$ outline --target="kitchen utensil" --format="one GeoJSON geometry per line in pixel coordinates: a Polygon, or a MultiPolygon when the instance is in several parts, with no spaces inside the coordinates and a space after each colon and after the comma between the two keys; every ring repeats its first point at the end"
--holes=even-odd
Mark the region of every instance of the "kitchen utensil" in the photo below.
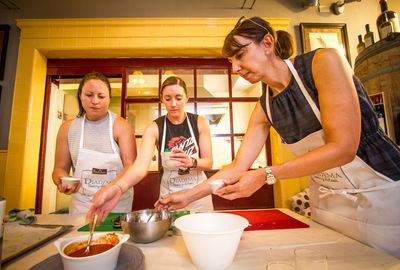
{"type": "Polygon", "coordinates": [[[163,237],[166,232],[167,232],[172,220],[172,213],[164,209],[159,210],[155,209],[145,209],[123,214],[121,217],[121,223],[124,233],[129,233],[132,241],[142,243],[149,243],[157,240],[163,237]],[[152,216],[151,220],[150,220],[149,216],[152,216]]]}
{"type": "Polygon", "coordinates": [[[149,217],[146,222],[147,223],[149,223],[150,219],[151,219],[155,212],[156,211],[151,211],[151,213],[149,217]]]}
{"type": "Polygon", "coordinates": [[[111,233],[94,233],[93,236],[93,242],[96,242],[98,238],[106,236],[108,234],[113,234],[118,237],[119,241],[114,247],[102,253],[91,256],[81,257],[72,257],[68,256],[64,253],[64,249],[69,245],[76,242],[82,242],[86,240],[88,236],[84,235],[70,238],[60,238],[55,241],[54,244],[57,248],[62,260],[64,270],[84,270],[93,269],[110,270],[114,270],[117,263],[118,258],[121,247],[123,243],[129,239],[129,235],[125,234],[111,233]]]}
{"type": "Polygon", "coordinates": [[[86,248],[85,253],[88,253],[89,252],[90,246],[92,239],[93,233],[96,226],[98,216],[97,215],[96,213],[93,217],[90,230],[89,235],[89,236],[86,248]]]}
{"type": "Polygon", "coordinates": [[[180,217],[175,221],[175,226],[181,231],[186,246],[193,262],[196,266],[202,269],[217,270],[227,268],[232,262],[236,252],[243,231],[249,224],[247,220],[241,216],[223,213],[200,213],[187,215],[180,217]]]}

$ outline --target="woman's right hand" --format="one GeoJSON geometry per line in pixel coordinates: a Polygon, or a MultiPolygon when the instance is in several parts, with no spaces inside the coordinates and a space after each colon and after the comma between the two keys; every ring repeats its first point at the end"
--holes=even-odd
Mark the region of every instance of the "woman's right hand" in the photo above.
{"type": "Polygon", "coordinates": [[[107,216],[112,209],[116,206],[119,200],[122,195],[122,191],[120,187],[116,184],[109,184],[98,191],[95,195],[92,200],[92,204],[87,213],[86,218],[86,222],[91,222],[93,214],[98,214],[98,225],[100,221],[104,221],[107,216]]]}
{"type": "Polygon", "coordinates": [[[154,205],[159,211],[162,208],[166,209],[170,211],[180,209],[185,207],[190,203],[187,199],[186,193],[184,192],[174,192],[176,193],[171,193],[163,196],[158,199],[154,205]]]}
{"type": "Polygon", "coordinates": [[[70,195],[74,193],[78,192],[81,186],[81,182],[76,186],[72,188],[68,188],[68,186],[62,186],[62,183],[61,178],[66,176],[59,176],[58,178],[59,182],[57,183],[57,187],[60,193],[63,193],[67,195],[70,195]]]}

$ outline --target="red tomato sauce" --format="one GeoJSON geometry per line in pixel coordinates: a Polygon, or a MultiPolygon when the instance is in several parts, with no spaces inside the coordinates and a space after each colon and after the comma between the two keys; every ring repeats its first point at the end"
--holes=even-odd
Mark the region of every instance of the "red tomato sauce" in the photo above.
{"type": "Polygon", "coordinates": [[[86,254],[86,251],[85,253],[86,247],[79,249],[75,251],[70,254],[65,254],[71,257],[85,257],[94,255],[102,253],[114,247],[114,245],[110,244],[94,244],[96,245],[91,245],[89,250],[86,254]]]}

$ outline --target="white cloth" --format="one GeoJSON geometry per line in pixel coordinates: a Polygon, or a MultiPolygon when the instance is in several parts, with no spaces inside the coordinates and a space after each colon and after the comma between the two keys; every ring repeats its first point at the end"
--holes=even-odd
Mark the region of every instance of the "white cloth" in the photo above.
{"type": "MultiPolygon", "coordinates": [[[[86,116],[83,117],[82,126],[77,160],[74,173],[74,177],[81,179],[81,187],[78,192],[71,195],[71,201],[69,207],[69,213],[71,214],[86,213],[91,205],[91,200],[97,191],[111,182],[119,173],[123,168],[123,164],[120,156],[116,150],[114,144],[112,143],[113,153],[104,153],[84,148],[83,146],[84,136],[84,131],[86,116]]],[[[112,212],[128,212],[132,210],[133,193],[133,189],[131,188],[122,195],[119,202],[112,212]]],[[[113,122],[109,111],[109,125],[108,125],[111,143],[114,139],[113,136],[113,122]]]]}
{"type": "MultiPolygon", "coordinates": [[[[162,160],[163,170],[163,175],[161,180],[160,189],[160,196],[163,196],[169,193],[185,191],[194,187],[207,179],[206,175],[203,171],[193,170],[189,170],[189,173],[184,175],[178,175],[178,168],[174,169],[170,169],[170,167],[166,165],[164,160],[162,160]]],[[[188,205],[185,209],[192,211],[213,211],[212,197],[209,195],[188,205]]],[[[191,124],[189,119],[186,114],[186,118],[192,139],[194,143],[196,149],[196,153],[190,155],[190,157],[195,158],[199,158],[199,148],[195,138],[191,124]]],[[[165,116],[163,130],[163,134],[161,140],[161,150],[159,151],[164,151],[165,146],[166,134],[166,118],[165,116]]]]}
{"type": "MultiPolygon", "coordinates": [[[[400,181],[394,181],[371,168],[371,167],[357,156],[353,161],[337,168],[333,168],[311,176],[310,187],[311,216],[315,221],[328,226],[357,240],[395,257],[400,258],[400,202],[400,181]]],[[[296,143],[285,145],[298,157],[316,148],[325,144],[325,136],[322,129],[309,135],[296,143]]],[[[285,60],[301,90],[317,118],[321,121],[320,112],[308,93],[290,60],[285,60]]],[[[269,96],[267,91],[266,98],[266,105],[268,116],[272,120],[269,104],[269,96]]]]}

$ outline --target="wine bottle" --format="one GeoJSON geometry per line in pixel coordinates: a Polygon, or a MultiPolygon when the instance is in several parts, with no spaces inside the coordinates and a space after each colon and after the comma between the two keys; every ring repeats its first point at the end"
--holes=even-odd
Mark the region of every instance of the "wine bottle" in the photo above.
{"type": "MultiPolygon", "coordinates": [[[[384,26],[388,27],[388,24],[382,25],[386,22],[390,22],[391,23],[393,28],[393,32],[400,32],[400,25],[398,16],[396,12],[389,10],[388,11],[388,7],[387,0],[380,0],[381,13],[378,17],[376,22],[380,38],[381,39],[383,39],[389,35],[387,33],[384,37],[384,33],[382,33],[382,27],[384,26]]],[[[389,28],[386,28],[386,32],[387,30],[389,28]]]]}
{"type": "Polygon", "coordinates": [[[365,46],[366,48],[370,46],[375,43],[375,37],[374,32],[370,31],[370,25],[368,24],[365,25],[366,30],[366,34],[364,36],[364,40],[365,46]]]}
{"type": "MultiPolygon", "coordinates": [[[[382,39],[384,39],[388,37],[392,32],[393,34],[393,25],[391,21],[387,19],[385,20],[381,25],[379,30],[381,40],[382,39]]],[[[387,18],[387,14],[385,12],[384,15],[387,18]]]]}
{"type": "Polygon", "coordinates": [[[365,48],[365,44],[362,39],[362,35],[358,35],[358,40],[359,42],[357,46],[357,51],[359,55],[365,48]]]}

